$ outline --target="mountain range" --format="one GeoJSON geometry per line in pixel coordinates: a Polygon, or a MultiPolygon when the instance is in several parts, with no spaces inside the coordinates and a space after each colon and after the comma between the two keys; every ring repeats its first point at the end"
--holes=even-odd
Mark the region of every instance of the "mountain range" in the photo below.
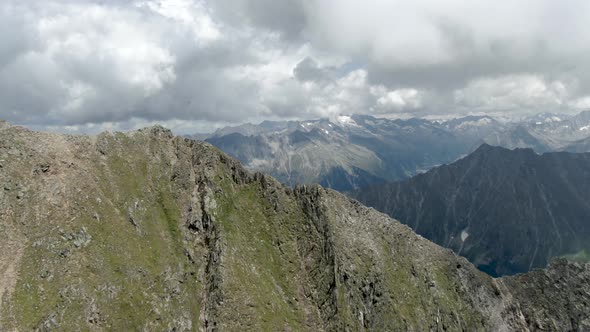
{"type": "Polygon", "coordinates": [[[352,192],[351,196],[363,203],[387,214],[410,226],[417,233],[464,256],[481,269],[492,275],[503,275],[525,272],[537,267],[544,267],[554,256],[573,255],[584,256],[590,248],[590,153],[575,153],[559,152],[539,154],[528,148],[511,150],[484,144],[473,153],[451,164],[438,167],[405,181],[368,187],[352,192]]]}
{"type": "Polygon", "coordinates": [[[538,153],[555,151],[590,152],[584,146],[583,141],[590,139],[590,111],[585,111],[573,116],[559,115],[548,113],[538,114],[538,115],[513,124],[506,129],[494,134],[486,136],[482,139],[488,144],[510,148],[532,148],[538,153]]]}
{"type": "Polygon", "coordinates": [[[222,129],[204,139],[239,160],[250,170],[264,172],[272,175],[282,182],[292,186],[301,183],[316,183],[341,191],[345,191],[373,184],[406,178],[440,164],[452,161],[469,151],[480,138],[477,133],[487,133],[500,124],[488,117],[467,118],[446,124],[461,134],[455,134],[447,127],[431,121],[420,119],[399,120],[380,119],[365,115],[339,116],[334,122],[327,119],[309,121],[265,122],[259,125],[247,125],[222,129]]]}
{"type": "Polygon", "coordinates": [[[73,136],[34,132],[0,122],[0,290],[0,331],[133,331],[137,330],[196,331],[254,330],[315,331],[377,330],[400,331],[512,331],[516,330],[585,331],[590,330],[590,265],[558,260],[545,269],[511,277],[493,278],[477,270],[470,262],[416,234],[408,227],[337,192],[316,185],[288,188],[267,175],[247,172],[238,162],[210,145],[176,136],[160,126],[127,133],[105,133],[95,136],[73,136]]]}
{"type": "Polygon", "coordinates": [[[439,165],[452,162],[470,153],[483,143],[510,148],[533,148],[536,152],[561,151],[590,152],[590,110],[573,116],[551,114],[547,113],[512,122],[498,121],[488,116],[470,116],[442,121],[434,121],[423,119],[381,119],[366,115],[340,116],[333,120],[326,119],[303,121],[265,121],[258,125],[246,124],[239,126],[222,128],[211,134],[194,135],[193,138],[205,140],[241,161],[248,170],[269,173],[285,184],[316,183],[341,191],[347,191],[371,185],[405,179],[439,165]]]}

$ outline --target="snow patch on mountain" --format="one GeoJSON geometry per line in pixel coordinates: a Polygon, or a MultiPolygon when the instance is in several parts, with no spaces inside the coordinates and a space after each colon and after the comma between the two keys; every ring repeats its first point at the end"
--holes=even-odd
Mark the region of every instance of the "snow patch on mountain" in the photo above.
{"type": "Polygon", "coordinates": [[[465,242],[468,237],[469,237],[469,233],[465,230],[462,230],[460,237],[461,237],[461,241],[464,242],[465,242]]]}

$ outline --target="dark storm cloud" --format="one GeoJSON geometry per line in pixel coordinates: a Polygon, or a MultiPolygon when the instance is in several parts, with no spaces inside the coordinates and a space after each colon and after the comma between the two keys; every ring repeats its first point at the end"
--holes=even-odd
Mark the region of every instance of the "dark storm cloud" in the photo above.
{"type": "Polygon", "coordinates": [[[128,128],[158,121],[186,131],[224,123],[284,118],[307,118],[349,113],[437,115],[495,111],[516,115],[538,111],[574,111],[590,107],[590,26],[590,5],[585,1],[524,0],[517,2],[480,1],[476,2],[455,1],[263,0],[68,0],[26,1],[8,0],[0,3],[0,118],[22,124],[73,131],[106,128],[128,128]]]}

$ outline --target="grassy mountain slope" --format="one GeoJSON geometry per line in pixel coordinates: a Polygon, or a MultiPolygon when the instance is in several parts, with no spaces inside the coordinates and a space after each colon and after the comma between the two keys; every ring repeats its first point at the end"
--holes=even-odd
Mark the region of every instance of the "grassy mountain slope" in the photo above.
{"type": "Polygon", "coordinates": [[[238,163],[211,146],[175,136],[160,126],[130,133],[105,133],[94,137],[57,135],[34,132],[0,123],[0,238],[0,331],[146,330],[207,331],[224,330],[395,330],[520,330],[542,326],[547,330],[588,329],[590,296],[586,286],[590,280],[590,266],[562,261],[550,269],[517,278],[493,279],[478,271],[464,259],[414,234],[409,228],[336,192],[316,186],[288,189],[266,175],[247,173],[238,163]],[[549,300],[558,305],[553,311],[544,309],[549,300]],[[544,293],[563,295],[549,299],[544,293]],[[534,291],[535,297],[520,296],[534,291]]]}

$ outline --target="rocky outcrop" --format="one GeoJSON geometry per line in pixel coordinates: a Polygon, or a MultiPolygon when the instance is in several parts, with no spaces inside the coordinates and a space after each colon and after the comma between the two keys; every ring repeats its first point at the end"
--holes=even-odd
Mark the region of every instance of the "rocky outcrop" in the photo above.
{"type": "Polygon", "coordinates": [[[473,331],[538,329],[559,330],[564,327],[582,331],[588,328],[587,287],[588,265],[561,263],[558,268],[513,278],[495,280],[477,270],[469,262],[413,233],[411,229],[338,193],[315,186],[285,187],[266,175],[247,173],[240,164],[211,146],[175,136],[160,126],[126,134],[106,132],[95,137],[52,135],[4,125],[0,129],[0,183],[6,188],[0,198],[0,235],[2,239],[0,329],[21,331],[122,330],[173,330],[178,331],[273,330],[299,331],[384,330],[396,331],[455,330],[473,331]],[[556,312],[543,308],[560,289],[559,303],[568,308],[556,312]]]}
{"type": "Polygon", "coordinates": [[[588,265],[568,261],[564,259],[557,259],[550,264],[547,269],[533,271],[525,274],[499,279],[500,289],[506,287],[531,330],[545,331],[549,330],[562,331],[585,331],[590,329],[590,319],[588,313],[590,309],[590,269],[588,265]]]}

